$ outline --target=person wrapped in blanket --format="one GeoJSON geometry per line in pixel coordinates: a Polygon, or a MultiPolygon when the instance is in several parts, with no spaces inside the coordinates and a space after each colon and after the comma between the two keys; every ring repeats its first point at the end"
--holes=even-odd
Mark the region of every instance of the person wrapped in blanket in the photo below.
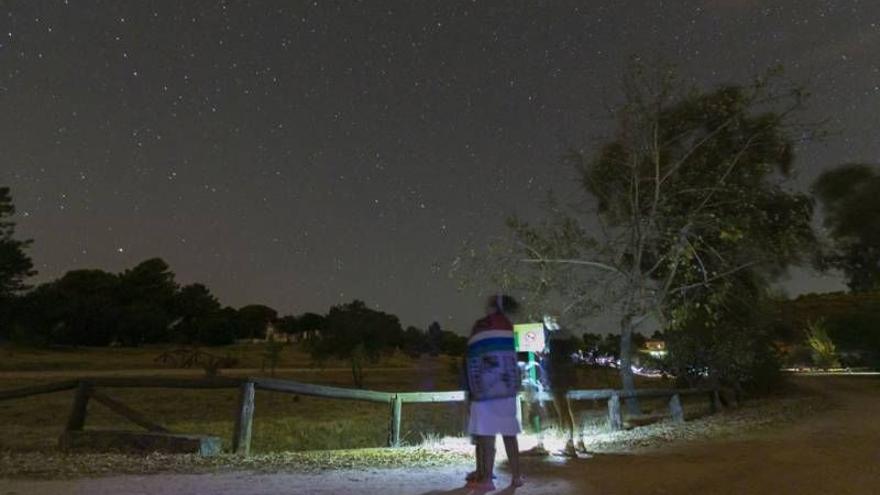
{"type": "Polygon", "coordinates": [[[474,438],[475,448],[476,470],[467,475],[468,487],[494,490],[495,435],[502,435],[512,477],[511,485],[517,487],[523,484],[519,463],[519,450],[517,436],[520,432],[520,425],[517,416],[517,396],[520,386],[520,376],[517,364],[513,330],[513,326],[507,315],[515,312],[519,305],[511,296],[500,295],[491,297],[487,303],[487,315],[474,324],[468,343],[467,356],[465,361],[469,399],[468,433],[474,438]]]}

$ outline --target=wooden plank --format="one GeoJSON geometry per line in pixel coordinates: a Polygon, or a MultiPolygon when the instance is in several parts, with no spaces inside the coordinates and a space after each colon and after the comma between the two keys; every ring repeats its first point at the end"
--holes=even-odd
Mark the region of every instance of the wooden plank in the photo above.
{"type": "Polygon", "coordinates": [[[620,400],[620,396],[616,394],[612,394],[608,401],[609,426],[611,430],[615,431],[623,429],[623,421],[620,400]]]}
{"type": "Polygon", "coordinates": [[[369,401],[383,403],[387,404],[394,399],[395,394],[388,392],[383,392],[310,384],[287,380],[283,380],[264,378],[252,378],[256,387],[264,390],[330,398],[369,401]]]}
{"type": "Polygon", "coordinates": [[[460,391],[421,392],[402,392],[397,394],[397,397],[401,398],[402,402],[407,403],[425,403],[448,402],[462,402],[467,400],[467,392],[458,390],[460,391]]]}
{"type": "Polygon", "coordinates": [[[567,392],[567,397],[571,400],[606,400],[616,393],[616,391],[612,389],[596,389],[594,390],[571,390],[567,392]]]}
{"type": "Polygon", "coordinates": [[[679,394],[675,394],[670,398],[669,405],[672,420],[676,423],[685,423],[684,414],[679,394]]]}
{"type": "Polygon", "coordinates": [[[572,390],[567,393],[567,397],[571,400],[603,400],[611,398],[612,395],[618,395],[620,399],[625,399],[634,397],[641,398],[664,397],[670,397],[675,394],[682,396],[686,395],[701,394],[707,393],[708,389],[637,389],[632,391],[609,389],[596,389],[592,390],[572,390]]]}
{"type": "Polygon", "coordinates": [[[68,380],[66,381],[54,382],[46,384],[23,387],[4,391],[0,391],[0,401],[5,400],[27,397],[36,395],[68,390],[77,388],[79,384],[79,380],[68,380]]]}
{"type": "Polygon", "coordinates": [[[255,386],[254,382],[246,382],[241,385],[239,406],[237,412],[232,447],[234,453],[246,456],[250,454],[252,431],[254,408],[255,386]]]}
{"type": "Polygon", "coordinates": [[[141,455],[159,452],[170,454],[197,454],[203,456],[214,456],[220,454],[222,443],[220,438],[206,435],[183,435],[151,432],[107,430],[87,430],[64,432],[59,439],[59,448],[66,452],[95,452],[102,453],[113,452],[136,453],[141,455]]]}
{"type": "Polygon", "coordinates": [[[78,384],[71,410],[66,426],[65,431],[81,431],[85,423],[88,403],[92,386],[90,382],[81,380],[78,384]]]}
{"type": "Polygon", "coordinates": [[[173,388],[196,389],[211,389],[238,388],[245,380],[240,378],[222,377],[203,378],[197,379],[154,377],[99,377],[95,378],[84,378],[84,380],[91,381],[96,387],[117,388],[173,388]]]}
{"type": "Polygon", "coordinates": [[[90,393],[91,398],[105,406],[120,415],[151,432],[160,433],[172,433],[167,428],[152,422],[143,415],[120,402],[96,390],[92,389],[90,393]]]}
{"type": "Polygon", "coordinates": [[[391,419],[389,441],[389,447],[393,447],[395,448],[400,446],[400,430],[401,426],[402,404],[403,402],[400,396],[396,395],[391,402],[391,419]]]}

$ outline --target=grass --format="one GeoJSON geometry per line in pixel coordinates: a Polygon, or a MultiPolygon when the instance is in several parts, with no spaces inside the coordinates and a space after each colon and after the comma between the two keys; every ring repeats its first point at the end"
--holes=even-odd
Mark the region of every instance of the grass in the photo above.
{"type": "MultiPolygon", "coordinates": [[[[387,441],[390,418],[389,405],[258,391],[256,395],[252,450],[257,454],[319,450],[382,447],[387,441]]],[[[223,439],[225,449],[230,448],[238,397],[236,390],[133,389],[108,389],[104,392],[174,432],[214,435],[223,439]]],[[[153,359],[166,348],[38,350],[5,347],[0,350],[7,373],[0,373],[0,390],[59,380],[59,373],[82,376],[92,371],[137,370],[148,376],[157,366],[153,359]],[[10,371],[50,371],[53,376],[44,377],[39,373],[16,375],[10,371]]],[[[73,391],[0,402],[0,451],[49,453],[55,450],[73,400],[73,391]]],[[[444,357],[418,361],[400,356],[391,356],[366,371],[367,389],[390,391],[454,390],[459,387],[452,360],[444,357]]],[[[404,445],[420,445],[428,438],[463,436],[466,423],[465,404],[407,404],[403,407],[401,439],[404,445]]],[[[278,377],[306,382],[351,387],[351,375],[342,363],[330,363],[322,370],[316,369],[300,349],[285,347],[278,377]]],[[[90,401],[86,429],[140,429],[94,401],[90,401]]],[[[215,354],[229,353],[241,357],[239,368],[223,371],[229,376],[255,374],[249,368],[259,368],[262,346],[251,344],[213,350],[215,354]]],[[[617,373],[613,370],[581,370],[580,388],[605,388],[617,386],[617,373]]],[[[599,424],[604,420],[605,402],[581,401],[577,406],[599,424]]],[[[642,380],[640,385],[658,387],[657,380],[642,380]]]]}
{"type": "MultiPolygon", "coordinates": [[[[0,346],[0,371],[13,372],[42,371],[88,371],[133,370],[165,368],[155,360],[162,353],[175,347],[166,345],[146,346],[136,348],[114,347],[84,347],[32,348],[6,344],[0,346]]],[[[233,369],[263,369],[265,344],[237,344],[223,347],[204,347],[200,350],[222,357],[231,356],[238,361],[233,369]]],[[[316,366],[303,348],[297,344],[284,345],[277,368],[307,368],[316,366]]],[[[409,358],[399,355],[387,357],[367,367],[402,367],[410,364],[409,358]]],[[[346,361],[330,360],[323,364],[328,367],[349,367],[346,361]]]]}

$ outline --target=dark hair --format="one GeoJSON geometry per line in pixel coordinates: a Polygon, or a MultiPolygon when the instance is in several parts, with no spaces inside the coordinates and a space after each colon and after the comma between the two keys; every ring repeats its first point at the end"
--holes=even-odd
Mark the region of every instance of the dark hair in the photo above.
{"type": "Polygon", "coordinates": [[[499,294],[488,297],[487,303],[487,307],[506,314],[516,314],[519,309],[519,303],[512,296],[499,294]]]}

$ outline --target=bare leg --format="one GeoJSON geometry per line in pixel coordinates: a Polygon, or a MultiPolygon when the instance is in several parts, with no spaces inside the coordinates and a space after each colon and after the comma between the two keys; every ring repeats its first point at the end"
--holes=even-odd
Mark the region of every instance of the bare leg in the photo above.
{"type": "Polygon", "coordinates": [[[518,441],[517,436],[502,436],[506,453],[510,467],[512,478],[511,484],[514,486],[521,486],[523,483],[522,475],[520,470],[518,441]]]}
{"type": "Polygon", "coordinates": [[[482,468],[482,458],[483,460],[482,444],[479,440],[479,437],[473,436],[475,448],[475,471],[470,473],[466,476],[466,480],[470,482],[471,481],[478,480],[483,477],[482,468]]]}
{"type": "Polygon", "coordinates": [[[479,470],[481,475],[477,480],[484,482],[492,482],[494,471],[495,449],[495,436],[479,436],[477,441],[481,443],[482,462],[479,470]]]}
{"type": "Polygon", "coordinates": [[[553,404],[559,420],[559,425],[563,430],[566,437],[566,443],[563,452],[565,456],[576,457],[577,453],[575,449],[574,438],[574,418],[570,403],[565,390],[554,390],[553,397],[553,404]]]}

